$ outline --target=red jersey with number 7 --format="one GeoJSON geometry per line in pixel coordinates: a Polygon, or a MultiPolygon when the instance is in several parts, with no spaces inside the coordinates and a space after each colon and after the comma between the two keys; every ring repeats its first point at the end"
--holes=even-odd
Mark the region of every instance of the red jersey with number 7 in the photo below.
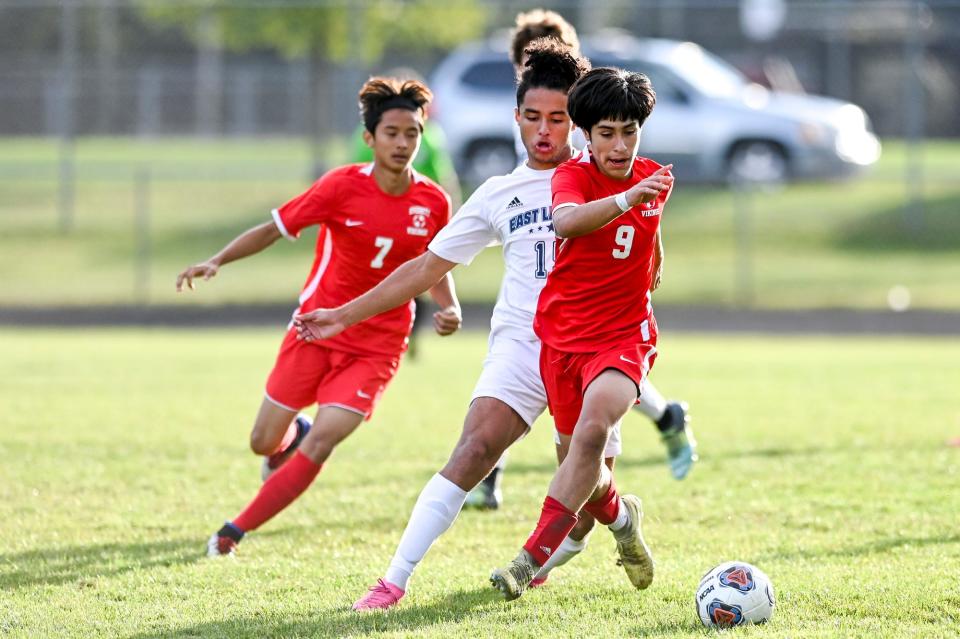
{"type": "MultiPolygon", "coordinates": [[[[623,344],[646,342],[657,335],[650,297],[655,239],[663,208],[670,194],[669,190],[660,193],[656,200],[635,206],[603,227],[583,236],[558,240],[555,265],[538,300],[534,329],[543,342],[556,349],[569,352],[598,352],[623,344]]],[[[635,158],[631,175],[627,180],[615,180],[602,174],[595,164],[588,148],[557,168],[552,179],[552,200],[554,213],[565,206],[574,206],[611,196],[626,190],[661,168],[660,164],[645,158],[635,158]]]]}
{"type": "MultiPolygon", "coordinates": [[[[314,263],[300,296],[296,313],[339,306],[370,290],[400,265],[424,253],[429,243],[450,218],[451,203],[447,194],[437,184],[416,172],[408,190],[398,197],[385,193],[376,184],[371,163],[342,166],[326,173],[306,191],[272,212],[274,221],[282,234],[290,240],[296,239],[305,227],[319,225],[314,263]]],[[[319,345],[336,350],[366,355],[398,355],[405,350],[413,320],[413,306],[411,302],[363,321],[319,345]]]]}

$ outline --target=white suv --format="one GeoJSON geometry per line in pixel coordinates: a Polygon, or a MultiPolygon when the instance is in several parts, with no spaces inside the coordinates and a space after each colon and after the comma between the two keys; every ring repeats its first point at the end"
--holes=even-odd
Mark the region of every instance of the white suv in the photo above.
{"type": "MultiPolygon", "coordinates": [[[[838,177],[874,163],[880,156],[880,145],[863,110],[854,104],[825,97],[774,92],[752,83],[734,68],[694,43],[659,39],[640,40],[618,31],[585,38],[582,47],[594,66],[615,66],[647,74],[657,93],[657,105],[642,132],[640,153],[663,163],[673,162],[677,176],[708,181],[742,180],[753,181],[838,177]]],[[[435,115],[449,139],[451,152],[464,181],[475,186],[491,175],[506,173],[516,165],[513,136],[513,110],[515,106],[515,74],[505,50],[484,41],[461,46],[440,63],[432,75],[431,86],[436,96],[435,115]]]]}

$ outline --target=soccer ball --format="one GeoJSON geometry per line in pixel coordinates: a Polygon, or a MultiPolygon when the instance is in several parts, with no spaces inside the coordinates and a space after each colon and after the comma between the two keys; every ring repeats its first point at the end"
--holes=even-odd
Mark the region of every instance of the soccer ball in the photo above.
{"type": "Polygon", "coordinates": [[[772,583],[765,573],[749,563],[738,561],[731,561],[720,564],[708,571],[701,580],[695,595],[695,602],[700,620],[706,627],[729,627],[749,623],[762,623],[771,619],[775,606],[775,597],[772,583]]]}

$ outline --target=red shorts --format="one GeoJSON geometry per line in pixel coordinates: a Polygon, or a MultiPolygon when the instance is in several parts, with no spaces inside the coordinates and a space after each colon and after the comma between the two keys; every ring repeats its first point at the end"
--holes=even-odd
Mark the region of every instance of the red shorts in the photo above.
{"type": "Polygon", "coordinates": [[[627,375],[637,386],[638,392],[656,357],[655,338],[649,342],[630,344],[599,352],[570,352],[557,350],[544,343],[541,348],[540,359],[540,369],[547,397],[548,406],[558,432],[565,435],[572,435],[581,412],[584,393],[591,382],[607,369],[615,369],[627,375]]]}
{"type": "Polygon", "coordinates": [[[400,356],[393,357],[381,355],[361,355],[332,350],[322,345],[296,340],[296,330],[289,330],[283,342],[274,367],[266,384],[266,397],[281,407],[296,411],[317,402],[320,406],[337,406],[360,414],[369,419],[376,403],[398,369],[400,356]]]}

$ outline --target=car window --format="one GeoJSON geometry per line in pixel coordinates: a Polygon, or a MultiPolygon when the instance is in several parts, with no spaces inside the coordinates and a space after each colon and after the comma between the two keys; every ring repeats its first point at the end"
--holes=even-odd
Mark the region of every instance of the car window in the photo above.
{"type": "Polygon", "coordinates": [[[671,69],[676,69],[677,74],[701,93],[715,98],[728,98],[740,95],[748,84],[746,78],[734,67],[720,58],[702,49],[698,46],[688,42],[677,46],[665,62],[671,69]]]}
{"type": "Polygon", "coordinates": [[[591,61],[594,67],[609,66],[620,68],[634,72],[641,72],[648,76],[656,92],[658,102],[686,102],[688,99],[686,94],[662,67],[639,60],[607,59],[600,57],[592,57],[591,61]]]}
{"type": "Polygon", "coordinates": [[[512,91],[515,82],[513,65],[507,61],[483,61],[470,66],[463,75],[462,80],[464,84],[474,89],[494,91],[512,91]]]}
{"type": "Polygon", "coordinates": [[[688,101],[686,93],[673,81],[668,72],[658,65],[646,65],[640,70],[648,76],[656,92],[658,102],[678,102],[682,103],[688,101]]]}

